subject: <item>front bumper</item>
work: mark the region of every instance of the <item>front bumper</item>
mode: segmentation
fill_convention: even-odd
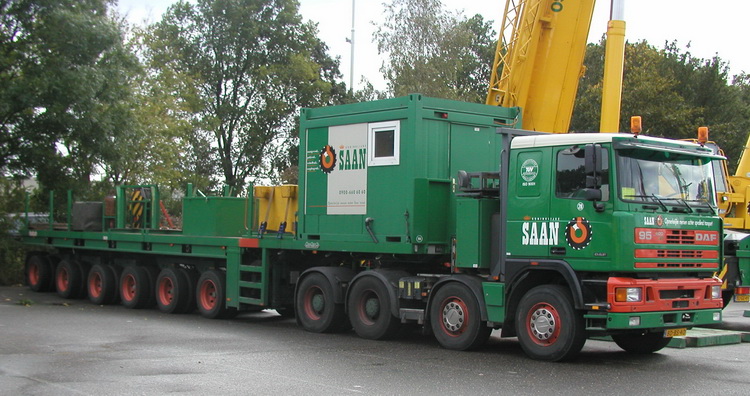
[[[587,319],[604,319],[604,330],[659,329],[683,327],[688,328],[698,326],[721,323],[722,319],[722,313],[721,309],[704,309],[700,310],[668,311],[623,313],[603,312],[586,315]],[[603,323],[597,320],[596,322]]]

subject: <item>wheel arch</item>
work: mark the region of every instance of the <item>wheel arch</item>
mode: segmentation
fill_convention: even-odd
[[[433,297],[439,289],[453,283],[458,283],[467,287],[475,297],[479,306],[481,320],[486,321],[488,317],[487,309],[486,307],[482,283],[483,279],[476,276],[465,274],[450,275],[452,276],[443,277],[434,284],[427,301],[427,307],[425,311],[425,322],[429,321],[430,317],[429,314],[430,308],[433,303]]]
[[[581,283],[573,270],[568,263],[561,261],[555,261],[551,262],[540,262],[536,265],[527,267],[517,272],[510,281],[508,291],[506,292],[507,302],[506,316],[503,327],[503,337],[510,337],[515,336],[515,313],[523,296],[535,286],[556,284],[564,286],[569,290],[573,299],[575,309],[584,309],[585,307]]]
[[[333,267],[313,267],[304,271],[297,280],[294,291],[294,301],[296,301],[299,290],[299,286],[302,282],[302,280],[314,273],[318,273],[322,275],[328,280],[332,287],[334,296],[334,303],[339,304],[345,303],[346,290],[355,276],[355,272],[349,268]]]
[[[354,284],[365,277],[373,277],[377,279],[386,286],[391,304],[391,314],[396,317],[399,317],[399,310],[400,306],[397,291],[399,279],[410,275],[406,271],[393,269],[376,269],[358,273],[350,282],[346,291],[346,306],[348,306],[349,292]]]

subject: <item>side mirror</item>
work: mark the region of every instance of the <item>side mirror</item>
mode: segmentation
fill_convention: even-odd
[[[587,189],[583,189],[583,199],[589,201],[601,201],[602,199],[602,193],[601,189],[597,188],[585,188]]]
[[[586,176],[586,188],[591,189],[597,189],[601,187],[602,160],[600,152],[602,147],[598,144],[587,144],[585,147],[585,154],[584,165]]]

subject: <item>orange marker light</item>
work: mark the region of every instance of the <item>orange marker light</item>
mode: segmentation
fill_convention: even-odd
[[[708,140],[708,127],[699,127],[698,130],[698,142],[702,145],[704,145]]]
[[[633,116],[632,115],[630,124],[631,132],[632,133],[637,136],[638,135],[642,132],[642,120],[641,116]]]

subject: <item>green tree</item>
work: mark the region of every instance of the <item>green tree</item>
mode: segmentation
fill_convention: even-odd
[[[496,40],[496,34],[491,27],[491,21],[485,21],[480,14],[467,19],[460,13],[452,13],[445,10],[440,0],[394,0],[386,6],[385,21],[378,26],[374,36],[380,54],[385,54],[388,60],[382,65],[381,70],[387,82],[389,91],[396,96],[417,92],[436,97],[483,103],[487,93],[487,88]]]
[[[248,179],[277,179],[282,171],[293,164],[287,155],[296,143],[296,117],[300,108],[332,104],[345,99],[346,87],[336,81],[340,76],[338,62],[326,54],[327,48],[317,37],[317,27],[310,23],[303,23],[298,11],[298,2],[291,0],[198,0],[195,5],[182,1],[170,7],[161,21],[149,27],[145,42],[147,61],[162,83],[170,83],[164,74],[179,76],[167,90],[174,93],[185,110],[192,128],[197,134],[208,134],[226,183],[240,191]]]
[[[70,188],[87,186],[93,173],[104,163],[118,157],[113,143],[132,123],[128,101],[130,73],[138,62],[123,46],[122,27],[107,14],[109,0],[5,0],[0,3],[0,138],[0,172],[24,176],[35,175],[45,189],[63,191]]]
[[[675,42],[668,43],[660,50],[644,41],[626,44],[622,97],[620,130],[629,132],[629,120],[632,115],[643,116],[644,134],[678,139],[696,137],[697,127],[708,126],[712,132],[710,138],[717,141],[725,150],[729,158],[737,158],[748,133],[748,102],[747,79],[741,75],[729,82],[728,65],[717,56],[710,59],[695,58],[689,51],[682,51]],[[589,44],[585,58],[586,74],[579,85],[578,95],[571,124],[571,131],[598,131],[600,113],[605,39],[598,44]]]

